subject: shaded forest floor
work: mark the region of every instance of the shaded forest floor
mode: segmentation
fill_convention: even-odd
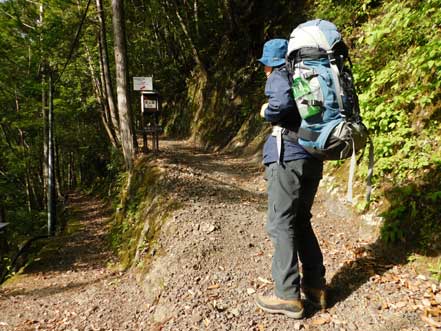
[[[270,292],[272,288],[270,266],[272,247],[264,229],[266,209],[266,194],[262,167],[251,160],[222,154],[209,154],[177,141],[160,141],[162,150],[156,162],[165,170],[166,185],[170,198],[180,202],[180,208],[173,213],[163,226],[158,240],[160,247],[147,274],[132,271],[121,273],[113,267],[117,262],[106,241],[111,216],[108,209],[98,200],[77,194],[71,196],[69,207],[71,223],[68,231],[45,248],[40,257],[23,271],[0,288],[0,330],[260,330],[369,330],[378,331],[430,330],[437,325],[436,315],[441,306],[441,286],[419,272],[416,263],[408,261],[413,251],[404,247],[392,249],[384,246],[376,240],[379,225],[374,218],[356,216],[339,198],[338,194],[330,194],[324,185],[321,186],[313,208],[313,225],[322,246],[330,289],[330,307],[325,311],[317,311],[307,304],[307,317],[302,320],[292,320],[282,316],[265,314],[255,307],[254,300],[256,293]],[[333,180],[325,177],[323,183]]]

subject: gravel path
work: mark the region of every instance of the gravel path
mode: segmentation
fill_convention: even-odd
[[[376,239],[378,224],[374,218],[356,216],[339,198],[339,194],[326,189],[324,184],[333,180],[325,177],[313,208],[313,223],[324,253],[331,298],[330,308],[325,311],[318,311],[307,305],[307,317],[302,320],[292,320],[282,316],[265,314],[253,305],[256,293],[272,291],[270,264],[272,248],[264,229],[266,203],[265,184],[262,167],[252,160],[220,154],[208,154],[193,148],[182,142],[160,142],[164,150],[159,156],[157,162],[165,171],[164,185],[168,188],[170,198],[181,202],[181,208],[175,211],[163,226],[158,243],[160,247],[147,274],[141,274],[135,271],[120,273],[107,266],[116,262],[104,240],[109,224],[109,213],[98,200],[78,195],[71,197],[71,209],[78,225],[76,231],[63,236],[23,273],[0,288],[0,330],[260,330],[359,330],[380,331],[431,330],[428,324],[436,328],[436,313],[441,304],[441,287],[416,271],[414,263],[409,263],[407,258],[412,252],[403,247],[399,249],[384,248]]]

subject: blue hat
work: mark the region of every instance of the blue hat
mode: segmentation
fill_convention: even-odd
[[[272,67],[276,67],[281,65],[285,63],[285,57],[287,50],[288,42],[284,39],[273,39],[268,41],[264,44],[263,53],[262,57],[257,60],[266,66]]]

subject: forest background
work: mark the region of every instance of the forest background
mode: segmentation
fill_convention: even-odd
[[[131,76],[152,76],[163,101],[161,123],[167,136],[191,141],[209,150],[223,150],[249,155],[259,153],[269,126],[259,118],[258,112],[265,99],[263,92],[265,78],[257,59],[266,40],[277,37],[287,38],[294,27],[305,20],[318,17],[333,21],[340,29],[350,49],[364,122],[369,128],[375,147],[374,191],[370,205],[363,202],[364,180],[367,174],[366,162],[362,161],[357,172],[358,202],[354,207],[360,212],[371,211],[383,217],[382,238],[386,243],[412,245],[426,255],[438,255],[441,248],[441,136],[440,132],[441,58],[441,0],[376,1],[372,0],[272,1],[200,0],[112,0],[3,0],[0,7],[0,223],[8,222],[7,238],[2,240],[0,268],[2,274],[9,268],[14,255],[27,239],[47,232],[47,126],[50,79],[53,86],[55,180],[58,201],[62,202],[68,192],[76,188],[95,189],[114,197],[123,189],[134,168],[133,159],[138,148],[134,134],[139,126],[139,95],[131,89]],[[346,180],[347,164],[343,162],[327,163],[327,173],[337,177],[340,185]],[[441,278],[441,263],[435,273]]]

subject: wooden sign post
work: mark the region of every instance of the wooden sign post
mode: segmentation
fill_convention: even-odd
[[[141,98],[140,102],[141,106],[141,130],[143,138],[143,151],[144,153],[148,152],[148,144],[147,137],[149,133],[152,137],[152,149],[155,153],[159,151],[159,135],[162,131],[162,129],[159,125],[159,121],[160,103],[159,94],[153,90],[153,81],[152,77],[133,77],[133,85],[135,91],[141,91]]]

